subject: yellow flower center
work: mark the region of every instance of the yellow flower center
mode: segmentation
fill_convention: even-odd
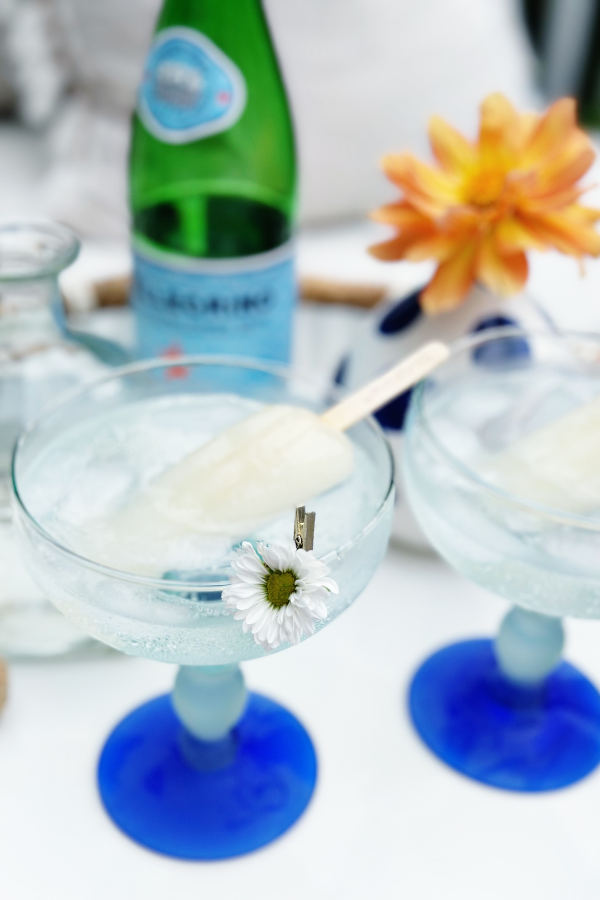
[[[500,168],[484,168],[473,173],[467,180],[465,186],[465,199],[467,203],[482,207],[488,206],[496,202],[502,193],[504,187],[505,177],[505,172]]]
[[[288,571],[284,572],[270,572],[265,579],[265,585],[267,600],[274,607],[278,608],[288,604],[290,596],[295,591],[296,579],[294,573]]]

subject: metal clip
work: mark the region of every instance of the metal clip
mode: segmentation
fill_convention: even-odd
[[[309,551],[313,549],[314,541],[315,518],[316,514],[314,512],[306,513],[304,506],[297,508],[295,512],[294,531],[294,541],[297,549],[302,549]]]

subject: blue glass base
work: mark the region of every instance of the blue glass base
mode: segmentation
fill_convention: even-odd
[[[600,763],[600,695],[594,686],[570,664],[562,661],[540,686],[522,687],[506,679],[500,671],[491,640],[474,640],[450,645],[431,656],[417,671],[410,689],[409,704],[414,725],[427,746],[448,765],[471,778],[489,785],[509,790],[533,792],[562,788],[588,775]]]
[[[288,829],[304,811],[313,793],[317,769],[315,752],[308,733],[292,714],[266,697],[250,693],[245,712],[228,739],[217,743],[206,743],[196,740],[184,730],[173,709],[169,695],[157,698],[136,709],[116,726],[102,752],[98,770],[99,790],[107,811],[116,824],[129,836],[146,847],[174,857],[199,860],[228,858],[254,850],[272,841]]]

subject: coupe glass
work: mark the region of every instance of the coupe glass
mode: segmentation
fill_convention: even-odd
[[[293,824],[309,802],[316,779],[316,756],[308,734],[292,714],[268,698],[247,692],[238,662],[266,654],[226,609],[220,595],[229,578],[232,540],[210,545],[193,536],[164,544],[149,534],[146,556],[127,571],[110,566],[89,537],[95,524],[136,492],[142,483],[263,403],[282,402],[319,409],[322,400],[315,389],[276,370],[249,363],[195,357],[171,363],[153,362],[125,367],[81,391],[42,417],[20,437],[13,460],[14,512],[33,576],[60,611],[88,634],[126,653],[180,665],[173,694],[153,699],[127,716],[111,734],[100,757],[98,778],[101,797],[110,816],[123,831],[143,845],[172,856],[194,859],[224,858],[250,851],[271,841]],[[339,595],[331,595],[328,617],[317,629],[334,620],[365,588],[386,549],[393,510],[393,464],[388,445],[375,422],[366,420],[349,431],[357,461],[352,476],[343,484],[308,502],[316,514],[315,554],[326,563],[339,586]],[[244,537],[253,540],[293,539],[293,510]]]
[[[563,787],[587,775],[600,762],[600,695],[582,673],[562,660],[562,617],[600,618],[600,504],[597,487],[600,480],[598,411],[587,414],[589,434],[567,423],[537,451],[539,462],[525,468],[512,462],[522,440],[583,405],[600,398],[600,336],[533,334],[514,329],[500,329],[475,335],[457,344],[449,361],[415,391],[410,409],[404,462],[408,496],[422,528],[443,557],[468,578],[516,604],[504,618],[496,641],[472,640],[452,645],[435,653],[419,669],[410,688],[410,709],[416,729],[430,749],[452,767],[478,781],[516,791],[540,791]],[[572,493],[563,486],[571,477]]]

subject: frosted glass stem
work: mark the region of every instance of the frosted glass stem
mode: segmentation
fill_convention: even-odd
[[[188,732],[200,741],[219,741],[224,739],[239,719],[244,709],[247,694],[243,674],[237,664],[216,666],[182,666],[177,675],[172,698],[175,711]]]
[[[533,685],[542,681],[556,666],[560,660],[564,644],[564,633],[561,619],[526,610],[515,606],[508,613],[503,620],[495,645],[496,655],[501,669],[508,678],[515,682]]]

